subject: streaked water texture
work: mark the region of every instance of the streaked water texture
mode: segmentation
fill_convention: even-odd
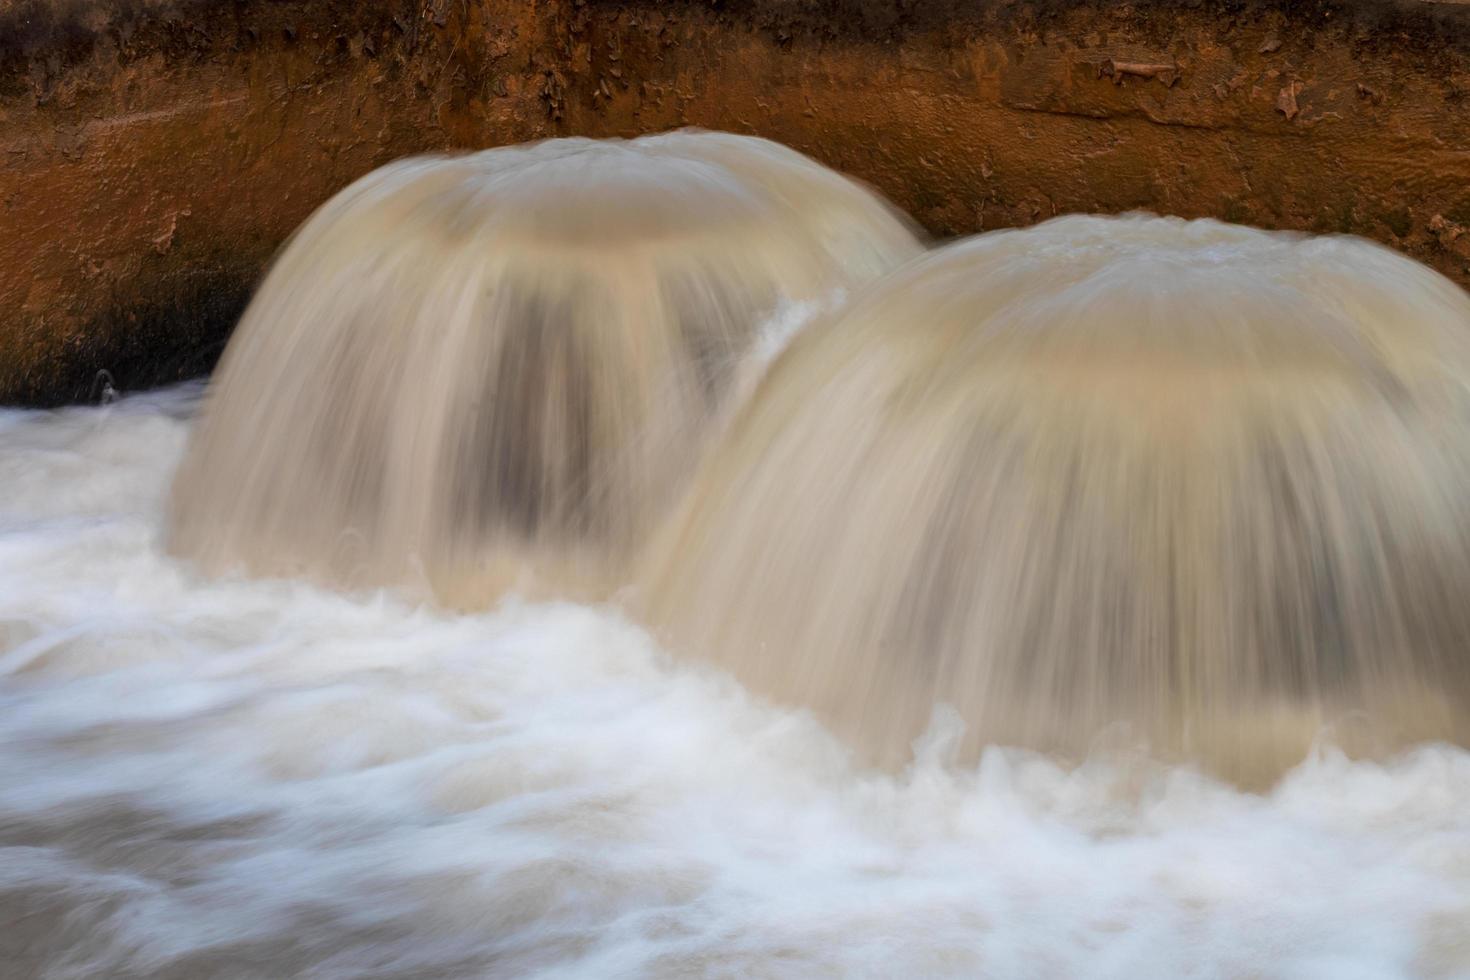
[[[1407,258],[1356,238],[1305,238],[1198,220],[1071,217],[949,245],[887,278],[789,345],[692,487],[687,506],[648,564],[644,607],[677,652],[722,664],[757,691],[815,712],[875,760],[901,765],[938,704],[950,705],[967,725],[965,754],[972,759],[984,744],[1021,744],[1078,758],[1096,745],[1144,745],[1161,758],[1202,760],[1245,782],[1267,782],[1326,733],[1354,752],[1380,753],[1421,740],[1470,736],[1470,298],[1446,279]]]
[[[1470,976],[1470,754],[1433,745],[1380,765],[1321,752],[1262,797],[1130,757],[1097,758],[1075,772],[1022,752],[991,750],[977,767],[945,767],[943,738],[931,742],[919,767],[893,777],[858,769],[806,714],[759,704],[722,676],[668,659],[644,634],[605,610],[567,604],[517,605],[462,618],[286,580],[204,580],[161,550],[168,482],[188,434],[191,394],[128,397],[110,408],[0,416],[0,743],[0,975],[50,980],[525,977],[848,976],[1308,978],[1326,980]]]
[[[730,405],[747,389],[769,345],[762,326],[803,314],[916,254],[919,245],[905,220],[865,188],[774,142],[729,134],[683,131],[629,141],[562,139],[459,156],[404,160],[380,169],[345,190],[310,218],[277,260],[225,352],[199,433],[179,475],[172,543],[208,568],[294,574],[356,587],[394,584],[453,603],[481,606],[511,586],[558,594],[596,594],[626,577],[626,560],[659,518]]]

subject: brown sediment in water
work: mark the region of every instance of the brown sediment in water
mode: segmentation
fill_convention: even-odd
[[[917,255],[920,245],[905,220],[867,189],[775,143],[729,134],[683,131],[628,141],[554,140],[456,157],[414,158],[382,168],[343,191],[305,224],[272,268],[227,350],[176,484],[171,544],[214,570],[239,564],[262,573],[303,574],[353,586],[421,585],[442,602],[483,606],[509,587],[592,595],[622,580],[627,556],[640,546],[758,364],[763,331],[794,304],[819,305]]]
[[[846,311],[803,332],[782,355],[692,485],[686,504],[646,561],[641,609],[678,654],[713,661],[779,702],[808,706],[876,762],[901,764],[940,703],[954,707],[968,726],[961,754],[991,743],[1029,745],[1077,758],[1099,745],[1145,744],[1164,758],[1197,760],[1245,782],[1269,778],[1300,759],[1315,738],[1335,734],[1351,751],[1380,752],[1431,737],[1465,741],[1470,691],[1470,438],[1470,296],[1429,269],[1357,238],[1300,238],[1207,222],[1134,217],[1064,219],[951,245],[882,280]]]
[[[195,0],[20,1],[0,12],[0,216],[0,403],[52,404],[86,398],[103,368],[125,389],[190,375],[210,365],[272,252],[317,205],[376,165],[422,150],[500,145],[551,135],[628,136],[690,124],[772,137],[871,183],[938,235],[1033,223],[1063,212],[1141,209],[1275,227],[1366,235],[1405,251],[1462,283],[1470,281],[1470,171],[1458,148],[1470,144],[1470,12],[1457,5],[1361,0],[1215,0],[1119,4],[1070,0],[926,3],[648,0],[422,2],[241,2],[224,7]]]

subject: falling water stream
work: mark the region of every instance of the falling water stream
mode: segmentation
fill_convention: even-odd
[[[1432,744],[1383,761],[1352,762],[1325,745],[1264,796],[1133,755],[1101,756],[1074,770],[1021,750],[992,749],[977,765],[948,766],[938,738],[916,766],[892,775],[861,768],[807,713],[759,702],[724,675],[676,661],[612,610],[577,605],[510,603],[484,615],[447,615],[388,596],[352,597],[295,580],[203,580],[161,547],[169,482],[190,429],[194,391],[128,397],[108,408],[0,415],[0,732],[0,958],[11,977],[214,977],[829,976],[1451,978],[1470,974],[1470,752]]]
[[[274,266],[213,382],[59,411],[0,413],[0,975],[53,978],[810,977],[814,976],[1470,978],[1470,752],[1464,750],[1470,577],[1470,299],[1434,273],[1371,245],[1153,218],[1068,219],[946,246],[921,257],[908,225],[866,189],[761,140],[691,133],[625,143],[566,141],[393,165],[347,190],[305,225]]]
[[[412,159],[382,168],[342,192],[310,219],[280,256],[242,322],[220,366],[212,406],[179,476],[174,547],[212,567],[308,575],[348,585],[412,584],[446,602],[480,606],[509,587],[594,595],[625,579],[627,558],[658,519],[772,341],[760,327],[822,304],[917,254],[919,245],[898,213],[864,188],[776,143],[728,134],[682,131],[625,142],[563,139],[454,157]]]
[[[1245,782],[1268,782],[1328,730],[1346,747],[1371,753],[1439,737],[1465,743],[1470,731],[1470,296],[1436,273],[1380,246],[1349,238],[1305,238],[1201,220],[1069,217],[947,246],[897,272],[794,341],[717,450],[649,563],[648,604],[678,650],[712,658],[764,693],[812,707],[877,760],[902,763],[938,703],[952,704],[967,724],[968,756],[996,741],[1080,755],[1100,739],[1147,747],[1161,756],[1203,761]]]

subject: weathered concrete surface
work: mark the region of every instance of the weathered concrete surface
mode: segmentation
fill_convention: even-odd
[[[124,389],[199,374],[212,364],[261,269],[284,238],[314,207],[357,176],[394,157],[433,148],[522,140],[550,133],[528,45],[529,4],[488,0],[472,8],[456,3],[218,2],[179,0],[20,0],[0,13],[0,401],[45,404],[88,398],[98,370],[108,369]]]
[[[1189,216],[1209,215],[1259,225],[1368,235],[1403,249],[1467,283],[1470,243],[1457,236],[1470,215],[1470,11],[1454,6],[1360,2],[958,2],[675,5],[604,0],[581,6],[567,71],[564,124],[569,130],[629,132],[689,123],[769,134],[869,180],[939,234],[1021,224],[1065,212],[1146,209]]]
[[[0,401],[39,404],[86,398],[103,367],[126,389],[207,369],[268,256],[315,204],[382,161],[425,149],[496,144],[550,135],[626,135],[689,124],[769,135],[872,182],[939,235],[1021,224],[1069,211],[1154,211],[1376,237],[1470,284],[1470,11],[1459,5],[1375,0],[702,0],[273,0],[98,0],[22,0],[0,11]]]

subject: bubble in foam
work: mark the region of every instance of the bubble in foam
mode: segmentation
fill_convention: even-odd
[[[870,279],[919,250],[908,224],[869,190],[784,147],[747,136],[684,131],[628,141],[563,139],[460,156],[410,159],[381,168],[342,192],[307,222],[280,256],[233,337],[175,488],[173,547],[215,569],[238,564],[265,573],[305,574],[346,584],[426,583],[445,601],[479,603],[509,585],[597,590],[612,578],[686,475],[706,435],[732,400],[764,321]]]
[[[1361,752],[1428,737],[1466,738],[1470,650],[1470,298],[1430,269],[1360,239],[1296,237],[1210,222],[1134,216],[1072,217],[957,243],[909,265],[872,288],[841,316],[806,330],[782,355],[695,481],[688,500],[647,561],[641,603],[679,651],[715,659],[760,691],[810,707],[881,762],[901,761],[939,703],[953,705],[967,722],[967,750],[994,740],[1077,755],[1115,738],[1147,741],[1162,755],[1196,757],[1241,780],[1262,778],[1293,762],[1324,729]]]

